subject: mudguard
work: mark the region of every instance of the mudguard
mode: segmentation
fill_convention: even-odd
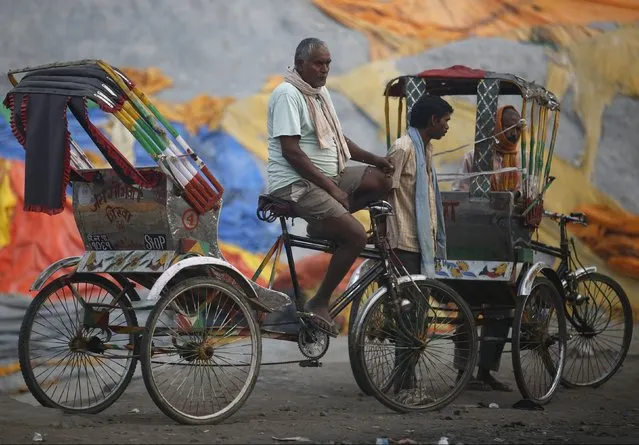
[[[42,271],[34,281],[29,291],[40,291],[44,285],[58,270],[77,266],[82,257],[78,256],[68,257],[55,262]],[[140,298],[135,288],[127,278],[121,274],[114,273],[116,274],[109,274],[123,289],[127,289],[126,294],[129,298],[130,301],[140,301]]]
[[[563,299],[565,296],[564,287],[559,277],[554,269],[553,269],[545,263],[541,262],[537,262],[525,270],[524,274],[520,279],[517,290],[517,295],[520,297],[524,297],[530,295],[534,280],[538,275],[540,273],[550,280],[555,286]]]
[[[53,263],[43,270],[34,281],[29,291],[39,291],[48,280],[53,275],[59,270],[66,268],[77,266],[81,258],[80,256],[70,257],[64,258]]]
[[[159,299],[162,292],[170,281],[181,272],[190,269],[200,269],[203,276],[207,275],[208,269],[213,269],[228,275],[239,285],[248,297],[248,302],[261,311],[272,312],[282,308],[291,303],[290,299],[286,294],[262,287],[247,278],[237,269],[231,264],[221,259],[205,256],[197,256],[181,260],[173,265],[164,272],[157,280],[147,295],[147,300],[155,301]]]
[[[588,267],[580,268],[571,273],[570,275],[572,275],[574,280],[576,280],[586,275],[597,272],[597,270],[598,270],[596,266],[586,266]],[[567,284],[568,284],[566,280],[562,278],[561,282],[563,287],[566,288]]]

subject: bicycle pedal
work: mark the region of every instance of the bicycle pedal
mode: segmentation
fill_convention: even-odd
[[[303,360],[299,362],[299,366],[302,367],[322,367],[322,363],[316,360]]]

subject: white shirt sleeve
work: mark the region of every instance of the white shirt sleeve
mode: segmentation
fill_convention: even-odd
[[[284,92],[277,98],[273,104],[272,111],[272,137],[276,138],[282,136],[301,136],[301,121],[302,111],[300,107],[299,100],[290,94]]]
[[[460,174],[466,174],[472,172],[473,152],[474,151],[470,151],[465,154],[461,167],[459,171]],[[468,191],[470,186],[470,178],[461,178],[453,183],[452,190],[455,191]]]

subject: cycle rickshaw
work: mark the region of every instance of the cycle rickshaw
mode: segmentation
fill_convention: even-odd
[[[72,185],[74,216],[87,252],[80,256],[62,259],[44,269],[31,288],[38,292],[28,309],[20,330],[19,347],[21,371],[31,393],[42,405],[72,412],[97,413],[111,406],[126,389],[140,360],[145,386],[156,405],[172,419],[185,424],[217,423],[241,408],[256,383],[261,364],[262,338],[296,341],[304,358],[298,361],[301,366],[318,367],[331,338],[302,313],[296,314],[299,327],[293,334],[268,325],[264,314],[303,304],[298,297],[294,302],[284,293],[270,289],[282,250],[287,254],[295,291],[299,295],[291,248],[295,246],[330,252],[334,247],[330,242],[289,234],[285,219],[293,216],[287,206],[265,195],[260,199],[258,216],[266,221],[280,220],[282,233],[251,280],[226,261],[217,245],[217,226],[222,204],[223,188],[194,151],[145,96],[121,71],[100,60],[86,60],[14,70],[8,75],[14,86],[5,101],[12,111],[12,129],[32,160],[39,151],[28,143],[39,135],[29,109],[37,104],[58,104],[60,113],[49,116],[54,126],[66,126],[67,108],[86,131],[112,167],[96,170],[68,133],[65,140],[68,164],[64,167]],[[554,392],[565,359],[566,337],[560,280],[547,265],[533,263],[513,245],[490,253],[485,258],[438,261],[438,278],[404,274],[391,262],[383,231],[378,229],[393,209],[384,201],[369,204],[375,242],[361,253],[369,262],[355,274],[348,289],[332,303],[331,314],[337,314],[351,304],[353,326],[349,333],[349,351],[355,379],[388,406],[399,411],[427,411],[449,404],[467,384],[477,359],[478,341],[473,310],[456,289],[455,271],[475,274],[475,283],[496,283],[514,291],[519,302],[514,323],[514,343],[520,351],[545,347],[544,365],[554,382],[540,395],[526,382],[519,388],[542,401]],[[121,121],[159,165],[152,168],[134,168],[89,119],[85,109],[89,99]],[[487,194],[481,203],[459,196],[458,215],[466,208],[483,212],[482,223],[498,218],[496,238],[516,233],[529,242],[531,218],[515,219],[512,197]],[[143,326],[139,326],[131,301],[138,301],[143,288],[153,307]],[[498,92],[488,78],[474,79],[469,86],[494,95]],[[454,364],[453,356],[466,360],[458,379],[442,378]],[[392,351],[386,367],[373,366],[380,357],[371,357],[376,347]],[[274,263],[267,288],[256,283],[271,259]],[[544,330],[538,314],[556,316],[556,324]],[[451,257],[468,257],[475,247],[469,243],[467,252],[453,249]],[[361,306],[362,295],[373,284],[379,287]],[[488,145],[479,143],[475,149],[482,154]],[[477,115],[483,119],[487,109],[481,105]],[[527,203],[538,216],[536,200]],[[39,178],[26,176],[27,185]]]
[[[288,295],[257,284],[258,277],[273,255],[276,261],[285,246],[288,254],[292,245],[284,222],[281,236],[252,280],[246,277],[224,259],[218,246],[217,231],[224,189],[201,159],[137,86],[116,68],[100,60],[83,60],[17,69],[8,73],[13,86],[4,102],[11,111],[11,131],[26,150],[26,201],[30,211],[60,212],[67,182],[72,185],[74,218],[86,250],[81,256],[60,259],[43,270],[31,287],[37,292],[24,317],[19,336],[19,365],[29,391],[41,405],[71,412],[97,413],[111,406],[127,388],[140,361],[145,385],[156,406],[176,421],[188,424],[216,423],[233,414],[247,399],[256,382],[261,364],[262,338],[296,341],[305,358],[297,361],[301,366],[318,367],[330,340],[305,314],[297,314],[300,327],[295,333],[279,332],[277,326],[265,326],[265,315],[292,304]],[[158,164],[155,168],[135,168],[90,120],[87,110],[90,101],[118,119]],[[389,281],[387,293],[399,306],[410,301],[396,298],[395,290],[411,286],[432,286],[464,310],[454,310],[455,318],[472,323],[470,311],[457,294],[439,282],[418,276]],[[111,167],[96,169],[68,131],[68,118],[76,118]],[[342,309],[371,282],[394,278],[384,260],[370,277],[349,290],[339,304]],[[132,301],[139,301],[142,288],[153,307],[143,326],[139,325]],[[368,207],[374,222],[381,221],[392,211],[386,202],[376,202]],[[303,238],[296,240],[306,247],[330,251],[333,246],[325,241]],[[458,390],[446,387],[442,398],[428,400],[430,407],[452,400]],[[267,220],[275,208],[266,196],[260,214]],[[362,254],[374,258],[385,259],[385,250],[372,247]],[[417,338],[402,324],[403,333],[416,345],[426,346],[424,339]],[[60,186],[61,194],[34,195],[30,190],[45,190]],[[55,159],[55,166],[39,163],[41,159]],[[31,173],[40,169],[51,182]]]
[[[390,80],[385,89],[387,146],[391,146],[390,100],[397,100],[397,138],[404,129],[412,106],[424,94],[458,97],[465,96],[476,103],[475,142],[449,151],[458,150],[469,146],[473,148],[473,174],[439,174],[439,178],[458,179],[462,175],[470,178],[469,192],[442,192],[447,238],[447,261],[438,261],[437,278],[459,293],[469,305],[478,326],[501,324],[501,336],[485,328],[478,338],[485,346],[503,349],[505,343],[512,343],[512,364],[517,385],[523,397],[539,403],[548,403],[560,383],[569,388],[602,385],[622,366],[628,350],[633,330],[632,309],[624,290],[612,278],[598,273],[596,267],[581,264],[567,231],[568,224],[588,224],[584,214],[565,215],[545,210],[543,196],[555,178],[550,175],[559,122],[560,104],[552,92],[514,75],[484,71],[461,66],[453,66],[445,69],[435,69]],[[522,185],[520,193],[491,190],[491,175],[495,174],[493,160],[497,107],[516,103],[521,113],[521,133]],[[533,239],[544,216],[558,222],[560,227],[559,246],[550,246]],[[351,277],[351,284],[374,266],[374,260],[368,259],[361,264]],[[353,368],[356,379],[362,391],[372,395],[376,389]],[[359,307],[374,290],[373,286],[352,305],[351,321],[356,319]],[[513,334],[509,337],[503,333],[509,325]],[[538,253],[548,255],[540,260]],[[556,268],[553,263],[560,260]]]

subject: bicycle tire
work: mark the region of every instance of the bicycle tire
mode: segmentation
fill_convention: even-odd
[[[187,279],[181,282],[160,298],[148,318],[144,335],[141,346],[141,363],[143,379],[148,392],[157,407],[170,418],[181,424],[190,425],[216,424],[229,417],[242,407],[254,388],[256,383],[260,368],[262,348],[260,327],[254,315],[254,311],[247,302],[245,297],[229,284],[216,278],[199,276]],[[153,349],[153,333],[163,311],[177,298],[183,293],[198,287],[206,287],[223,291],[239,308],[248,322],[253,353],[249,367],[248,376],[238,395],[221,410],[201,416],[189,414],[174,407],[158,387],[152,367]]]
[[[465,300],[453,289],[440,281],[429,279],[414,280],[415,281],[448,296],[458,307],[460,312],[468,322],[468,337],[466,341],[470,347],[465,370],[460,378],[455,379],[452,387],[443,398],[432,403],[410,406],[402,403],[387,395],[384,389],[388,384],[381,388],[374,382],[366,365],[366,356],[363,345],[367,332],[365,328],[374,311],[375,305],[383,304],[391,299],[388,291],[375,300],[369,300],[363,310],[363,315],[359,318],[356,328],[356,337],[355,352],[368,386],[377,400],[389,408],[400,413],[433,411],[440,409],[452,402],[463,390],[471,378],[478,359],[478,336],[474,318],[471,309]],[[413,282],[409,281],[401,284],[397,287],[413,286]]]
[[[108,408],[122,395],[131,381],[137,365],[138,357],[133,354],[119,383],[115,386],[115,390],[108,394],[101,402],[86,408],[74,408],[54,401],[46,392],[38,382],[30,358],[31,349],[30,342],[34,323],[39,310],[48,298],[66,285],[67,280],[73,283],[87,283],[95,285],[105,290],[114,297],[121,293],[121,288],[102,276],[82,273],[73,273],[61,277],[51,282],[42,289],[31,302],[23,319],[20,330],[18,344],[20,369],[26,385],[33,397],[43,406],[49,408],[57,408],[69,413],[79,413],[96,414]],[[122,294],[117,301],[122,309],[128,327],[138,327],[137,318],[130,302],[126,295]],[[130,342],[134,342],[134,334],[130,334]],[[65,333],[57,330],[61,334]]]
[[[560,292],[550,280],[542,276],[535,278],[530,293],[517,306],[513,323],[512,346],[512,363],[516,383],[523,397],[540,404],[546,404],[551,400],[559,386],[566,356],[566,320]],[[558,340],[560,347],[560,356],[558,365],[550,362],[547,354],[542,357],[544,368],[554,377],[550,386],[542,395],[534,393],[526,381],[525,372],[526,367],[522,363],[522,338],[524,344],[530,344],[524,334],[523,320],[527,302],[534,296],[537,289],[542,286],[547,287],[551,293],[551,303],[557,315],[558,325]]]
[[[353,300],[351,304],[349,316],[348,339],[348,350],[350,367],[357,385],[362,393],[367,396],[372,396],[373,392],[368,383],[357,357],[355,343],[355,323],[362,303],[366,298],[371,296],[379,288],[379,284],[377,282],[373,282],[361,295]]]
[[[605,373],[587,381],[580,381],[567,377],[565,371],[562,377],[562,385],[567,388],[590,387],[596,388],[602,385],[615,375],[622,365],[627,355],[633,335],[633,318],[632,307],[626,293],[623,289],[620,284],[610,277],[600,273],[594,272],[583,275],[576,279],[575,285],[587,281],[598,281],[603,283],[613,290],[616,294],[621,305],[624,322],[624,335],[620,350],[613,366],[608,369]],[[570,316],[573,303],[569,301],[564,302],[569,326],[576,332],[578,336],[581,336],[579,322]],[[574,343],[571,338],[568,343],[568,353],[571,348],[571,343]]]

